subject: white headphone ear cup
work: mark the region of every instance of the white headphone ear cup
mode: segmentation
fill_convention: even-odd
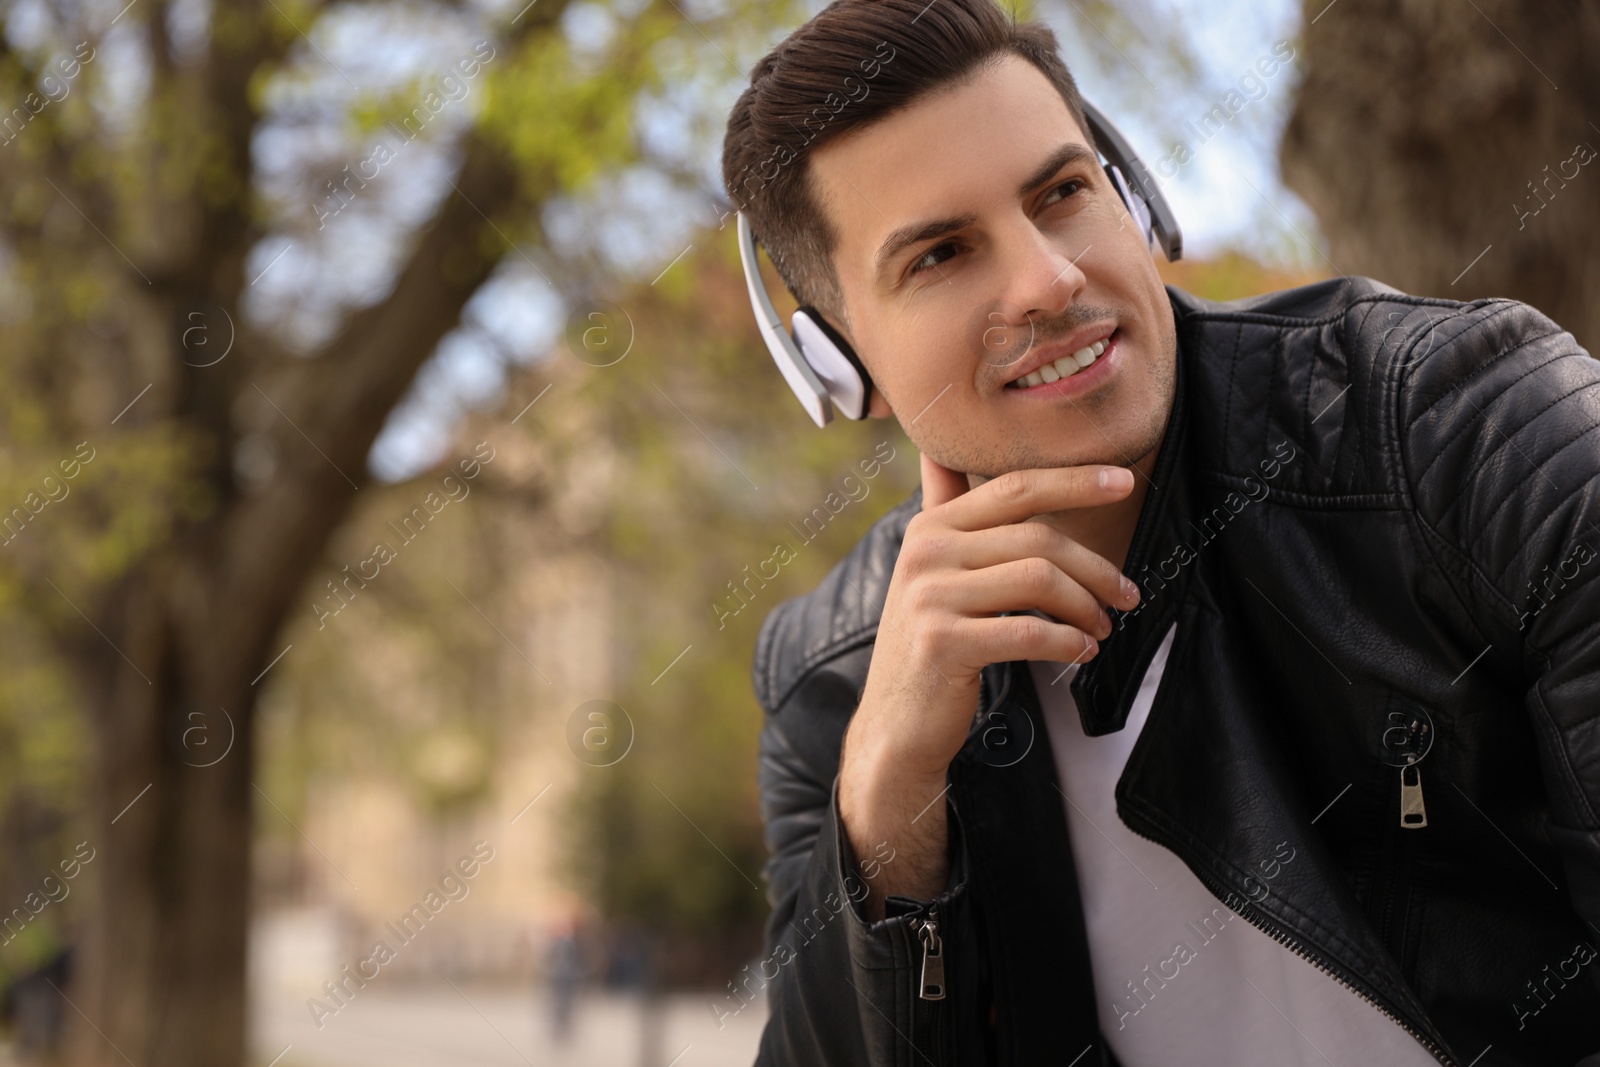
[[[792,321],[794,339],[807,363],[822,382],[832,400],[848,418],[857,419],[865,417],[867,398],[866,385],[853,363],[803,309],[795,312]]]
[[[1144,237],[1147,245],[1153,253],[1157,247],[1150,208],[1144,199],[1133,191],[1117,167],[1107,163],[1105,170]]]

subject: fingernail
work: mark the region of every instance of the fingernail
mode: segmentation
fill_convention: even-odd
[[[1114,467],[1103,467],[1099,473],[1099,483],[1101,487],[1110,490],[1124,490],[1130,488],[1133,483],[1132,473],[1124,468]]]
[[[1139,591],[1135,583],[1125,575],[1120,576],[1120,583],[1122,592],[1125,597],[1132,598],[1136,603],[1139,598]]]

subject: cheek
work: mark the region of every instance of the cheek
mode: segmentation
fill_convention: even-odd
[[[914,417],[933,395],[956,378],[963,361],[959,341],[963,325],[953,317],[947,300],[943,306],[935,304],[912,315],[902,315],[875,324],[873,329],[858,334],[862,346],[874,355],[868,364],[875,382],[903,416]]]
[[[1129,210],[1122,206],[1119,199],[1118,235],[1120,242],[1143,258],[1149,260],[1153,263],[1151,250],[1137,220],[1133,216]]]

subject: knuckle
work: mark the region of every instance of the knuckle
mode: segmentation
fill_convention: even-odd
[[[933,611],[943,591],[935,583],[923,581],[915,584],[907,590],[905,597],[905,608],[912,618],[918,620],[923,629],[932,624],[926,621]]]
[[[1030,557],[1022,562],[1021,572],[1026,589],[1030,596],[1038,596],[1051,592],[1056,586],[1057,569],[1050,562],[1038,557]]]
[[[959,613],[951,607],[959,591],[959,577],[947,574],[924,576],[907,591],[907,604],[909,609],[923,619],[933,621],[941,618],[954,619]]]
[[[1004,504],[1019,504],[1030,495],[1033,479],[1026,471],[1011,471],[1003,474],[991,482],[995,487],[995,494]]]
[[[921,544],[908,542],[903,545],[895,563],[895,574],[904,581],[910,582],[916,580],[925,572],[927,564]]]
[[[1025,548],[1033,554],[1041,556],[1048,556],[1056,552],[1066,536],[1044,522],[1033,521],[1021,523]]]
[[[902,551],[909,550],[929,536],[933,529],[937,529],[937,521],[928,514],[925,510],[913,516],[907,524],[902,540]]]
[[[1008,643],[1025,650],[1033,649],[1042,645],[1047,626],[1037,617],[1029,615],[1006,616],[1006,632]]]
[[[897,566],[903,569],[907,576],[914,579],[922,579],[936,570],[949,551],[949,539],[943,536],[927,534],[913,540],[909,539],[902,546]]]

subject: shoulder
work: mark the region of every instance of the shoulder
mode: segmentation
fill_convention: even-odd
[[[1372,347],[1375,339],[1384,344],[1394,334],[1391,328],[1414,316],[1422,317],[1480,305],[1408,294],[1370,277],[1350,275],[1230,301],[1211,300],[1168,285],[1178,329],[1192,337],[1213,333],[1248,335],[1273,330],[1304,330],[1322,333],[1331,344],[1358,349]]]
[[[1592,377],[1600,366],[1570,333],[1532,306],[1514,300],[1501,298],[1419,309],[1395,325],[1403,330],[1404,343],[1391,356],[1401,388],[1399,415],[1401,432],[1407,433],[1444,414],[1444,410],[1463,400],[1467,409],[1481,411],[1486,404],[1511,409],[1524,416],[1535,416],[1553,396],[1534,399],[1534,394],[1555,389],[1567,391],[1561,383]]]
[[[889,584],[907,525],[921,509],[922,492],[919,486],[908,498],[881,517],[811,592],[779,603],[766,617],[759,631],[753,665],[753,684],[758,700],[769,713],[777,711],[806,675],[821,665],[874,640]]]
[[[1560,327],[1530,305],[1501,297],[1464,301],[1409,294],[1366,276],[1346,276],[1232,301],[1213,301],[1168,285],[1178,329],[1190,341],[1238,344],[1238,340],[1290,331],[1315,340],[1314,348],[1324,355],[1334,354],[1351,364],[1407,365],[1435,351],[1450,348],[1476,353],[1497,352],[1521,342],[1562,334]]]
[[[1169,286],[1186,385],[1197,418],[1223,470],[1247,469],[1277,441],[1289,442],[1316,460],[1301,476],[1308,479],[1300,488],[1311,493],[1381,491],[1382,474],[1363,461],[1351,466],[1353,454],[1369,458],[1379,440],[1390,437],[1383,412],[1392,411],[1396,376],[1387,369],[1437,322],[1467,305],[1406,294],[1371,278],[1348,276],[1232,301],[1212,301]],[[1325,486],[1310,473],[1320,468],[1330,480]]]
[[[1584,374],[1595,365],[1571,337],[1533,307],[1507,299],[1460,301],[1405,293],[1367,277],[1348,276],[1235,301],[1212,301],[1169,286],[1190,400],[1209,470],[1236,475],[1248,474],[1261,458],[1286,445],[1307,459],[1277,485],[1286,499],[1324,501],[1337,497],[1378,506],[1397,506],[1408,497],[1399,458],[1409,458],[1412,430],[1426,426],[1425,416],[1454,418],[1494,392],[1502,377],[1555,358],[1580,355],[1587,363],[1572,362],[1572,372]]]
[[[1479,561],[1478,568],[1512,600],[1523,583],[1513,580],[1523,559],[1555,559],[1578,539],[1589,541],[1600,502],[1600,363],[1567,331],[1531,305],[1507,299],[1491,299],[1431,312],[1406,323],[1407,344],[1391,357],[1398,385],[1394,415],[1398,452],[1418,515],[1436,534]]]

